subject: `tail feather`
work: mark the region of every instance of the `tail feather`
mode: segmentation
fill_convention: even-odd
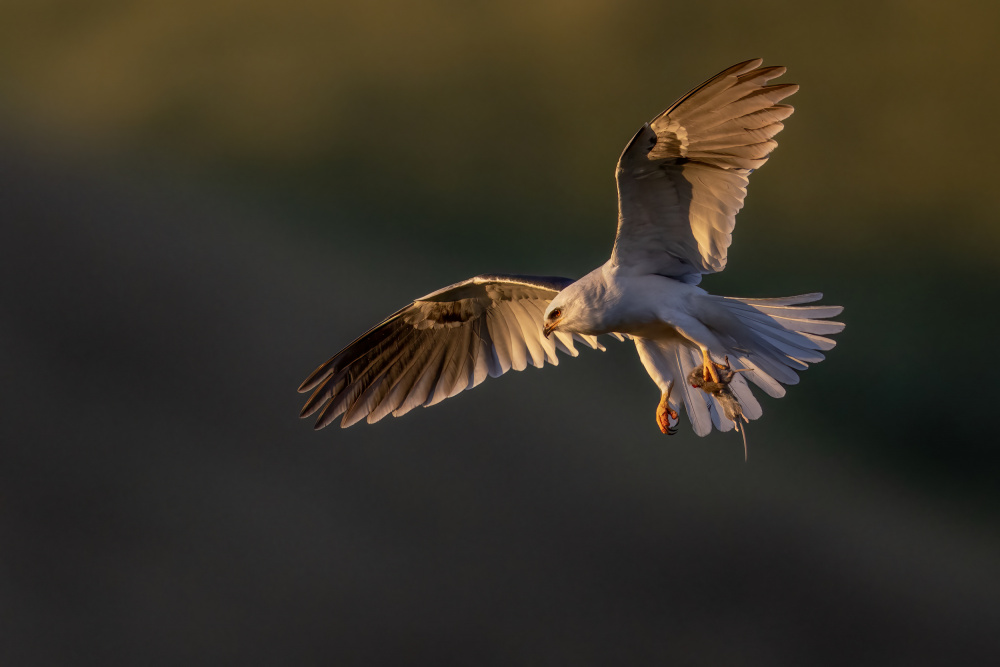
[[[777,306],[762,304],[753,304],[754,308],[769,315],[781,317],[795,316],[799,317],[806,316],[812,319],[823,319],[837,316],[842,312],[843,308],[839,306]]]
[[[791,359],[796,360],[801,364],[802,362],[817,363],[824,360],[825,356],[820,352],[815,350],[803,348],[794,343],[788,342],[781,337],[775,336],[768,333],[757,334],[760,339],[767,342],[768,344],[779,352],[786,355]],[[807,368],[800,365],[795,369],[804,370]]]
[[[843,330],[845,324],[827,319],[843,312],[840,306],[802,305],[822,299],[821,292],[795,296],[763,299],[707,296],[711,301],[721,307],[708,325],[723,348],[712,350],[713,354],[727,354],[732,368],[746,371],[736,374],[729,385],[747,421],[761,418],[763,411],[748,384],[753,383],[770,396],[778,398],[785,394],[785,385],[798,384],[798,371],[806,370],[810,364],[824,360],[826,352],[835,346],[835,341],[820,334],[834,334]],[[739,430],[745,439],[744,423],[738,425],[726,417],[722,406],[714,396],[689,384],[687,379],[692,370],[701,366],[701,355],[697,349],[676,339],[658,341],[636,337],[635,341],[644,365],[662,390],[671,389],[671,407],[678,409],[683,405],[695,433],[700,436],[708,435],[714,428],[721,431]]]
[[[759,403],[756,399],[744,377],[745,373],[738,373],[730,384],[730,388],[740,403],[744,416],[750,420],[754,420],[762,416],[763,411]]]
[[[738,297],[722,297],[722,298],[751,305],[770,306],[783,306],[798,305],[806,303],[811,303],[823,298],[823,293],[818,292],[804,294],[785,297],[752,298]]]
[[[801,333],[822,334],[832,334],[839,333],[844,327],[843,323],[833,321],[770,315],[749,306],[741,308],[735,308],[726,304],[735,316],[748,322],[753,322],[779,330],[789,330]]]
[[[761,340],[784,353],[808,361],[820,362],[825,358],[821,352],[817,350],[814,342],[798,333],[764,324],[755,324],[750,326],[744,336],[757,340]],[[740,343],[735,347],[745,347],[742,343],[750,342],[745,339],[735,338]]]
[[[827,321],[812,319],[804,319],[780,316],[772,316],[774,320],[781,324],[785,329],[793,329],[800,332],[806,332],[814,334],[836,334],[843,330],[844,324],[839,322]]]
[[[702,436],[709,434],[712,429],[712,421],[706,399],[711,398],[699,389],[690,386],[686,380],[691,371],[699,365],[700,361],[696,353],[689,348],[675,343],[670,346],[669,350],[676,364],[673,377],[676,379],[674,392],[679,387],[685,410],[696,434]]]
[[[794,384],[798,382],[796,371],[805,370],[810,363],[818,363],[826,358],[822,352],[833,348],[836,342],[818,334],[833,334],[843,330],[845,324],[825,319],[840,314],[844,308],[837,306],[804,306],[799,304],[814,302],[823,297],[820,292],[795,296],[765,299],[722,297],[717,301],[733,316],[720,323],[724,337],[739,341],[737,348],[727,351],[755,371],[747,374],[748,379],[772,395],[783,395],[784,391],[777,383]]]
[[[762,369],[754,364],[747,356],[739,356],[735,358],[740,362],[740,367],[751,369],[750,371],[741,374],[759,387],[770,396],[774,398],[780,398],[784,396],[786,392],[782,384]],[[796,374],[794,382],[785,384],[797,384],[798,378]]]
[[[744,358],[749,367],[765,374],[783,384],[790,385],[798,384],[799,379],[792,366],[787,363],[788,357],[762,337],[750,331],[741,341],[741,350],[746,350]]]

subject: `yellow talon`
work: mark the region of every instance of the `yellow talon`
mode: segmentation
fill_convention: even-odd
[[[708,350],[703,348],[702,350],[703,364],[704,378],[706,382],[711,381],[717,384],[719,383],[719,377],[716,369],[716,365],[710,358]]]
[[[669,403],[669,399],[672,387],[672,382],[666,392],[662,392],[660,402],[657,407],[656,412],[656,421],[662,433],[669,435],[675,434],[677,430],[675,426],[670,425],[671,418],[676,422],[678,419],[678,413],[670,408]]]

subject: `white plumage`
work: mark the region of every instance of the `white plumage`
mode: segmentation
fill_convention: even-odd
[[[645,368],[661,390],[661,409],[684,407],[697,435],[734,428],[714,396],[684,381],[696,367],[714,373],[710,360],[729,358],[735,368],[749,369],[735,375],[730,388],[748,420],[763,414],[747,382],[778,398],[808,365],[820,361],[835,342],[825,336],[841,331],[844,324],[827,320],[842,312],[839,306],[806,306],[822,297],[820,293],[766,300],[713,296],[698,286],[702,275],[724,270],[736,214],[742,208],[750,173],[765,163],[792,108],[779,102],[797,90],[794,84],[767,85],[786,70],[753,60],[730,67],[692,91],[641,128],[622,153],[616,172],[619,198],[618,231],[610,260],[580,279],[502,275],[482,275],[419,298],[363,335],[311,374],[298,390],[313,392],[302,411],[304,417],[322,409],[315,426],[320,429],[342,415],[341,426],[404,414],[415,407],[432,405],[509,370],[558,363],[557,350],[577,357],[576,343],[603,350],[596,336],[632,337]],[[657,421],[667,431],[659,410]]]

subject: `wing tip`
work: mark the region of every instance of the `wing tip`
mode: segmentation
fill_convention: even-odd
[[[758,68],[763,64],[763,58],[758,57],[749,59],[732,66],[726,70],[726,74],[734,74],[737,76],[742,75]]]
[[[322,379],[318,368],[304,380],[299,386],[297,390],[298,393],[305,393],[316,387]]]

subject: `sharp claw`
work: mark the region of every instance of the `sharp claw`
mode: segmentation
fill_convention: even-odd
[[[657,423],[662,433],[669,435],[674,435],[677,431],[676,426],[672,426],[670,422],[670,418],[676,420],[676,415],[670,415],[666,412],[663,416],[666,418],[661,421],[658,415]]]
[[[662,392],[661,399],[656,411],[656,422],[662,433],[668,435],[673,435],[677,432],[677,428],[671,425],[671,420],[677,421],[678,417],[678,413],[669,406],[670,389],[673,383],[671,382],[668,386],[666,391]]]

